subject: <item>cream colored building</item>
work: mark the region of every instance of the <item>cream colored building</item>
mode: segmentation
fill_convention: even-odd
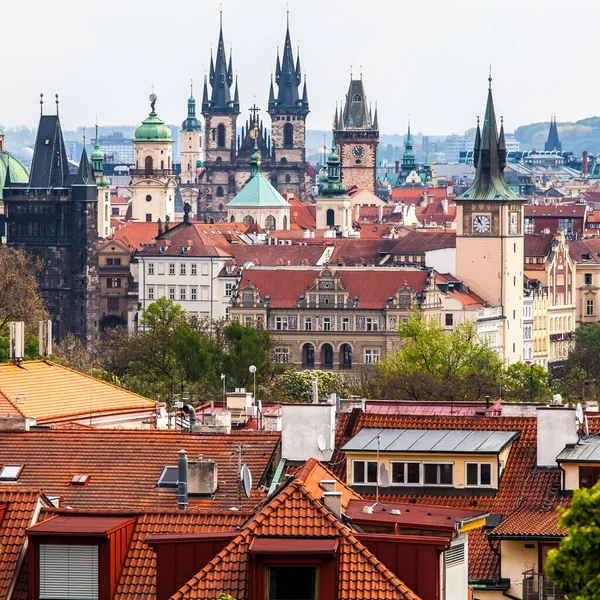
[[[172,150],[173,142],[170,130],[158,116],[154,109],[156,97],[151,95],[151,113],[136,130],[134,144],[135,168],[131,170],[132,216],[133,220],[149,222],[168,219],[173,221],[175,217],[175,201],[176,177],[172,162]]]
[[[95,127],[96,130],[94,146],[91,152],[92,167],[98,191],[98,236],[105,239],[112,233],[110,224],[111,214],[111,195],[110,182],[108,178],[104,176],[103,167],[104,155],[100,148],[98,133],[98,123]]]
[[[179,177],[179,188],[184,205],[187,202],[191,207],[191,212],[195,214],[199,213],[198,208],[199,186],[198,175],[203,163],[202,134],[202,126],[200,122],[196,117],[196,103],[193,94],[193,88],[191,88],[190,98],[188,100],[188,113],[187,118],[183,121],[180,133],[180,153],[181,171]]]
[[[509,187],[503,174],[506,164],[506,150],[503,125],[498,136],[492,96],[490,87],[482,132],[477,127],[474,155],[476,174],[474,182],[468,190],[457,198],[456,275],[492,306],[501,306],[503,314],[502,341],[506,365],[523,359],[523,260],[524,252],[523,229],[523,205],[525,200]]]
[[[574,290],[576,309],[576,326],[597,322],[600,314],[600,239],[596,238],[568,242],[569,254],[571,259],[575,265],[575,286]]]

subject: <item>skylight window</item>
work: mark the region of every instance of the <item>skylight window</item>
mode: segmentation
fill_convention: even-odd
[[[20,466],[14,465],[5,465],[0,472],[0,481],[16,481],[18,478],[23,467],[19,465]]]
[[[88,483],[90,475],[74,475],[71,481],[71,485],[76,486],[84,486]]]
[[[166,466],[163,470],[157,484],[157,487],[162,488],[177,488],[178,482],[178,467],[174,466]]]

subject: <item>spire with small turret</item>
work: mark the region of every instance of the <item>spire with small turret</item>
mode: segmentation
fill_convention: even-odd
[[[405,141],[405,149],[403,155],[401,166],[401,171],[404,177],[405,177],[410,173],[416,168],[415,154],[414,154],[412,137],[411,132],[410,121],[408,121],[408,126],[407,135]]]
[[[562,144],[560,141],[557,126],[556,117],[551,117],[551,118],[548,136],[547,140],[545,143],[545,151],[555,151],[562,152]]]
[[[193,85],[194,84],[190,83],[190,96],[188,100],[188,111],[187,118],[183,121],[182,126],[182,131],[188,132],[197,131],[201,131],[202,127],[200,121],[196,117],[196,103],[195,99],[193,95]]]

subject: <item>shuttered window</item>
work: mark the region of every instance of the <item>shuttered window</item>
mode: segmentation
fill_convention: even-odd
[[[39,596],[40,600],[98,600],[98,545],[74,545],[40,544],[39,552],[40,556],[39,587],[40,592]]]

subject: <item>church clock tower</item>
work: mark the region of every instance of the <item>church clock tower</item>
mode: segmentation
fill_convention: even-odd
[[[379,141],[379,132],[377,107],[373,118],[367,102],[361,74],[360,80],[351,79],[345,103],[338,114],[336,109],[335,130],[334,137],[341,161],[341,172],[342,182],[349,188],[353,186],[375,192],[376,184],[376,152]]]
[[[474,153],[475,179],[470,188],[456,199],[457,208],[456,275],[493,306],[501,306],[503,317],[502,343],[505,363],[509,364],[522,359],[523,342],[522,325],[523,303],[523,268],[524,256],[523,207],[525,200],[508,186],[504,176],[506,164],[506,147],[503,123],[498,134],[492,94],[490,77],[486,111],[482,129],[477,125]]]

